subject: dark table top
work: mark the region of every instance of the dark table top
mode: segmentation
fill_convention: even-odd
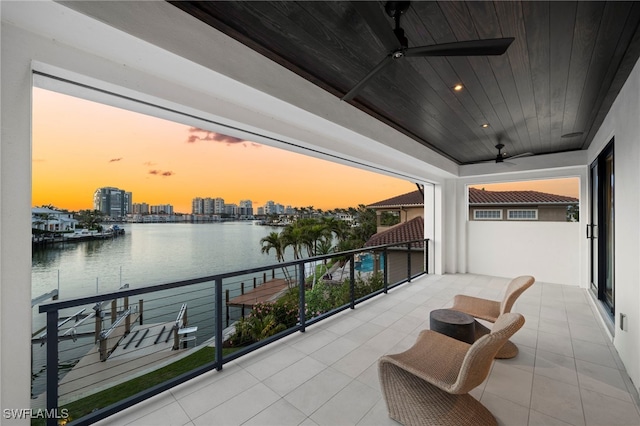
[[[457,325],[464,325],[474,323],[475,319],[471,316],[465,313],[457,311],[450,309],[439,309],[431,311],[430,316],[431,319],[444,323],[452,324]]]

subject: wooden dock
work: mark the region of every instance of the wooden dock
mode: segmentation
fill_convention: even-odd
[[[60,397],[61,404],[68,403],[148,373],[178,360],[207,345],[203,345],[186,349],[172,350],[174,343],[172,328],[176,322],[136,325],[128,336],[125,336],[106,361],[101,361],[99,346],[95,345],[60,381],[58,390]],[[46,392],[38,397],[33,406],[44,407],[46,396]]]
[[[227,306],[246,307],[253,307],[255,304],[277,300],[276,299],[289,288],[289,284],[285,279],[277,278],[265,282],[261,285],[227,301]]]

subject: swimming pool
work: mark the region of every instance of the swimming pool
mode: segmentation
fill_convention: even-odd
[[[363,272],[372,272],[374,267],[374,257],[372,253],[367,253],[360,256],[360,261],[355,261],[354,267],[356,271]],[[380,255],[380,270],[384,270],[384,258]]]

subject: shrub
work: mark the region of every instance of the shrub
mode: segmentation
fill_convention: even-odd
[[[322,282],[317,283],[312,290],[306,292],[305,297],[306,304],[305,313],[308,318],[312,318],[349,302],[349,289],[348,280],[343,283],[338,285],[329,284]]]

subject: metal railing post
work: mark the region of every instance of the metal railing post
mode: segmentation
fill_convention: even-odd
[[[407,246],[407,281],[411,283],[411,243],[408,243]]]
[[[356,257],[352,254],[350,257],[350,308],[353,309],[355,308],[355,266],[354,262]]]
[[[215,283],[215,346],[216,364],[217,362],[216,370],[222,370],[223,347],[223,326],[222,303],[222,278],[216,278]]]
[[[426,261],[425,266],[425,273],[428,274],[429,272],[429,239],[427,239],[424,241],[425,249],[425,257]]]
[[[388,292],[388,263],[387,248],[384,248],[383,253],[383,265],[384,263],[383,270],[383,277],[384,293],[387,294]]]
[[[306,315],[305,289],[305,284],[304,263],[301,263],[299,267],[298,279],[299,283],[298,287],[299,289],[299,305],[300,331],[305,333]]]
[[[46,369],[46,383],[47,393],[46,397],[47,411],[57,410],[58,406],[58,327],[59,311],[56,309],[47,312],[47,330]],[[57,420],[53,416],[46,419],[47,426],[53,426],[57,425]]]

